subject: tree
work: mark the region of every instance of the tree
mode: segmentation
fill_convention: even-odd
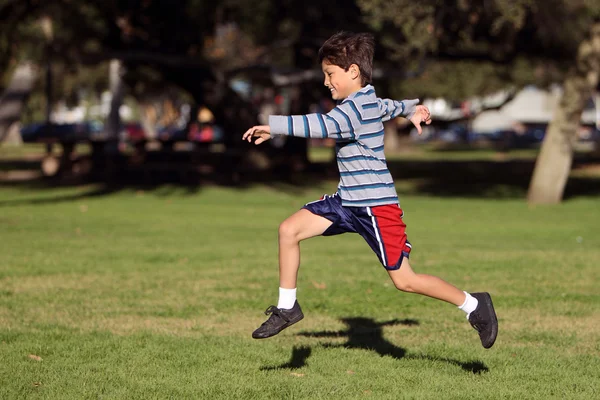
[[[171,2],[158,0],[88,2],[83,0],[50,0],[41,2],[33,0],[0,0],[0,13],[3,23],[0,27],[0,67],[2,72],[23,60],[42,65],[49,56],[53,59],[53,81],[58,83],[56,87],[57,97],[68,98],[82,86],[95,90],[105,90],[108,85],[108,60],[119,59],[125,64],[129,72],[123,79],[128,83],[132,94],[146,95],[144,88],[163,88],[171,83],[181,86],[194,96],[201,99],[204,92],[204,82],[215,79],[202,52],[203,38],[213,33],[215,24],[212,19],[216,6],[214,2],[190,0],[176,6]],[[48,49],[38,20],[50,15],[54,30],[53,38]],[[102,78],[96,72],[97,66],[105,64]],[[198,56],[193,55],[194,46],[201,49]],[[81,74],[82,69],[91,73]]]
[[[426,0],[418,3],[408,0],[357,0],[371,26],[375,30],[388,53],[386,58],[396,63],[399,68],[416,69],[418,65],[424,65],[422,73],[401,83],[404,88],[420,88],[419,93],[430,96],[441,96],[459,100],[470,96],[484,94],[505,88],[509,85],[521,85],[533,82],[543,83],[560,77],[559,73],[575,54],[577,46],[585,35],[590,21],[589,13],[592,7],[584,2],[570,2],[566,0],[472,0]]]
[[[418,3],[407,0],[357,0],[371,25],[382,37],[382,41],[392,53],[392,57],[402,61],[409,66],[418,62],[425,64],[424,73],[415,79],[405,81],[396,87],[411,92],[419,91],[425,95],[461,99],[474,95],[482,95],[507,86],[521,86],[528,83],[546,84],[564,80],[564,96],[548,129],[536,166],[528,196],[530,202],[560,202],[570,169],[573,152],[571,142],[576,135],[584,104],[598,85],[600,44],[599,23],[593,24],[591,35],[587,36],[594,19],[600,16],[600,3],[593,0],[574,1],[564,0],[485,0],[463,1],[426,0]],[[575,63],[569,74],[568,67]]]
[[[82,0],[0,0],[0,70],[4,71],[24,59],[40,63],[44,58],[43,37],[36,22],[44,15],[52,15],[55,31],[51,50],[55,63],[66,77],[71,70],[88,69],[110,59],[120,59],[127,72],[123,78],[130,91],[141,98],[172,83],[187,90],[197,103],[210,104],[234,143],[238,133],[255,121],[255,112],[250,104],[231,90],[226,83],[231,70],[248,74],[252,67],[305,68],[312,67],[321,42],[336,31],[373,29],[376,33],[377,46],[376,63],[387,71],[396,70],[403,80],[389,84],[391,97],[412,92],[420,96],[442,96],[457,100],[488,93],[507,86],[518,86],[533,82],[542,84],[560,80],[576,56],[577,48],[587,34],[593,17],[600,15],[598,0],[422,0],[353,0],[338,8],[338,2],[279,0],[255,0],[251,4],[238,0],[182,0],[175,5],[169,0],[108,0],[104,2],[90,2]],[[109,74],[105,73],[101,82],[106,87]]]
[[[528,201],[532,204],[551,204],[558,203],[562,200],[571,167],[573,155],[573,145],[584,108],[585,104],[598,87],[600,75],[600,22],[595,22],[591,28],[589,37],[581,43],[575,63],[564,82],[562,99],[549,126],[538,157],[528,192]]]
[[[26,100],[33,87],[34,81],[36,77],[36,72],[35,67],[30,63],[24,62],[16,66],[9,84],[0,98],[0,143],[4,139],[12,125],[19,120]]]
[[[81,0],[0,0],[0,13],[3,23],[0,29],[0,68],[5,69],[11,60],[26,59],[41,64],[45,57],[41,32],[35,23],[41,16],[52,15],[55,32],[51,50],[56,69],[63,65],[66,72],[89,68],[112,59],[120,59],[127,72],[123,78],[132,93],[142,98],[163,89],[169,83],[185,89],[197,103],[206,103],[213,106],[216,118],[225,126],[227,132],[238,133],[255,121],[251,107],[235,95],[228,87],[226,80],[229,71],[242,69],[258,64],[286,67],[305,67],[308,59],[315,55],[322,36],[331,34],[336,28],[335,24],[360,25],[360,13],[354,5],[342,9],[314,0],[309,0],[301,4],[290,0],[257,0],[250,4],[236,0],[213,1],[205,0],[184,0],[175,4],[168,0],[139,0],[92,2]]]

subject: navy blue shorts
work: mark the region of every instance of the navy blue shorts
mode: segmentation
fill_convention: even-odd
[[[303,207],[312,213],[330,220],[333,224],[321,235],[330,236],[345,233],[357,233],[363,237],[378,257],[382,265],[388,270],[395,270],[400,268],[403,258],[409,257],[411,246],[407,239],[406,226],[402,220],[403,212],[398,204],[367,207],[352,207],[342,206],[340,197],[337,193],[331,196],[325,195],[319,200],[308,203]]]

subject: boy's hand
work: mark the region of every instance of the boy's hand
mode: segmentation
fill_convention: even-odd
[[[252,137],[256,137],[255,144],[257,145],[262,143],[270,139],[271,135],[270,134],[270,125],[258,125],[260,126],[255,126],[247,130],[243,135],[242,140],[246,140],[251,143]]]
[[[431,117],[429,109],[423,105],[417,105],[416,110],[414,114],[410,120],[415,126],[417,130],[419,135],[422,133],[421,123],[424,122],[428,125],[431,124]]]

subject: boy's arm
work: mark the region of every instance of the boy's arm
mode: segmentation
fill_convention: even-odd
[[[419,99],[398,101],[389,99],[383,99],[377,98],[378,103],[383,122],[387,121],[400,116],[410,120],[415,113],[416,107],[419,103]]]
[[[337,106],[327,114],[319,114],[317,113],[304,115],[284,116],[269,116],[269,125],[271,135],[284,135],[309,138],[355,139],[355,130],[360,124],[357,113],[353,108],[352,102],[346,102]]]

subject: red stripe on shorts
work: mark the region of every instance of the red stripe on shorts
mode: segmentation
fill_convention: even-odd
[[[375,216],[383,246],[387,263],[387,267],[394,267],[400,259],[402,252],[410,253],[411,248],[406,245],[407,240],[406,229],[406,225],[402,219],[402,209],[397,205],[394,204],[390,205],[384,205],[371,207],[371,213]]]

